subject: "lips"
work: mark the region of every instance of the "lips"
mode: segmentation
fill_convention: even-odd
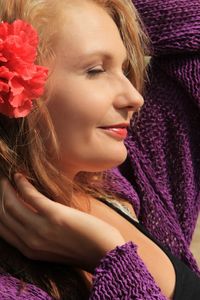
[[[100,127],[98,127],[104,131],[108,134],[116,138],[122,140],[120,139],[125,139],[127,136],[127,127],[130,125],[126,123],[127,124],[122,123],[124,124],[119,124],[107,126]]]
[[[115,135],[124,139],[127,137],[127,129],[125,128],[105,128],[104,130],[108,131],[109,132],[114,135]]]
[[[116,128],[125,128],[129,127],[129,123],[123,123],[119,124],[116,124],[104,126],[98,127],[103,129]]]

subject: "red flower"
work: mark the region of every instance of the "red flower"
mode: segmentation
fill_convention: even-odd
[[[21,20],[17,20],[11,24],[5,23],[7,22],[0,23],[0,113],[1,113],[10,117],[18,118],[27,116],[33,107],[32,102],[41,96],[44,92],[44,88],[48,73],[48,69],[42,66],[39,66],[34,63],[36,59],[38,40],[38,36],[36,30],[30,25]]]

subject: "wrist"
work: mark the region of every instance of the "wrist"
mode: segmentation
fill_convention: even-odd
[[[110,251],[115,249],[118,246],[124,245],[126,241],[125,240],[119,231],[115,228],[114,227],[112,231],[109,231],[109,235],[105,237],[104,238],[100,244],[99,244],[97,253],[96,254],[90,262],[90,264],[86,271],[87,271],[93,274],[95,269],[99,264],[102,258],[107,255]]]

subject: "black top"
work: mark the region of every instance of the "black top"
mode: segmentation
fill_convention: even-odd
[[[153,237],[151,235],[144,227],[144,226],[139,223],[130,217],[116,206],[102,198],[96,198],[107,205],[112,208],[131,223],[140,231],[160,247],[166,254],[169,258],[174,268],[176,276],[176,279],[174,295],[173,300],[200,300],[200,278],[187,266],[180,260],[176,257],[167,249],[162,245]]]

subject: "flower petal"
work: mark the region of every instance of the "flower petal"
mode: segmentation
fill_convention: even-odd
[[[27,99],[23,104],[24,105],[13,108],[12,112],[12,116],[16,118],[22,117],[26,117],[30,112],[33,106],[32,103],[33,102]]]
[[[36,30],[29,24],[21,20],[17,20],[10,24],[4,22],[0,23],[0,61],[1,65],[0,70],[0,112],[8,116],[17,118],[26,116],[31,110],[33,106],[31,103],[44,93],[44,89],[48,76],[48,69],[42,66],[35,65],[36,55],[37,53],[38,37]]]
[[[1,93],[8,93],[9,91],[9,85],[6,83],[0,80],[0,96],[1,94],[4,95]]]

